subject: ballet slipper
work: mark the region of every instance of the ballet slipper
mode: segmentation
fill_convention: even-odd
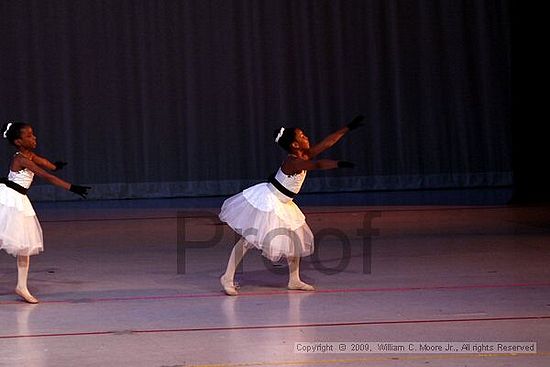
[[[39,303],[39,300],[33,296],[32,296],[28,290],[24,291],[17,288],[14,290],[16,291],[14,292],[22,298],[23,298],[25,302],[32,304],[36,304]]]
[[[299,282],[289,282],[288,285],[288,289],[291,290],[311,291],[315,291],[315,289],[313,286],[302,281],[297,281]]]
[[[223,288],[225,293],[230,296],[234,296],[238,295],[238,292],[234,283],[231,281],[226,280],[225,275],[220,276],[220,282]]]

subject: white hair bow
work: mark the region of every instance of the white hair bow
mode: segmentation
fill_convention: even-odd
[[[7,138],[7,133],[9,130],[12,124],[11,122],[9,123],[8,123],[6,128],[4,132],[3,133],[3,137],[6,138]]]
[[[285,128],[283,127],[282,126],[278,134],[275,139],[275,142],[278,143],[278,142],[282,136],[284,132]]]

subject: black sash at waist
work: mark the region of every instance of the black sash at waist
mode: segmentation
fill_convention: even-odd
[[[289,190],[282,185],[275,177],[275,172],[274,174],[270,175],[268,179],[268,182],[272,184],[276,189],[286,196],[290,198],[294,198],[297,194]]]
[[[24,195],[26,195],[28,191],[28,189],[14,182],[9,180],[5,177],[0,177],[0,183],[1,183],[14,190]]]

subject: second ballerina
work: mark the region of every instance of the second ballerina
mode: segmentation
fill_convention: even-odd
[[[263,255],[274,262],[286,257],[289,268],[288,289],[293,290],[313,291],[315,287],[302,281],[299,272],[300,258],[310,255],[314,252],[314,237],[305,220],[305,216],[292,200],[298,194],[309,170],[324,170],[338,168],[354,167],[353,163],[346,161],[326,159],[314,160],[314,158],[338,142],[346,133],[363,125],[364,116],[358,116],[346,126],[329,135],[319,143],[311,146],[308,138],[300,128],[280,128],[274,132],[275,142],[289,153],[276,173],[266,182],[255,185],[229,198],[223,203],[219,217],[222,222],[226,222],[232,229],[242,236],[232,249],[225,273],[221,276],[220,281],[225,293],[232,296],[239,294],[234,283],[235,270],[247,251],[252,248],[260,249]]]

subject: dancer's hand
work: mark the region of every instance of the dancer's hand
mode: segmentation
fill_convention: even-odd
[[[354,168],[355,166],[356,165],[352,162],[343,160],[341,160],[337,162],[337,167],[340,168]]]
[[[361,115],[357,115],[351,122],[346,125],[347,127],[350,131],[358,128],[365,125],[363,121],[365,117],[366,116]]]
[[[69,191],[81,196],[82,198],[86,199],[86,195],[88,194],[88,190],[92,188],[91,187],[85,186],[76,185],[72,184],[70,187]]]
[[[53,163],[55,167],[54,171],[58,171],[62,169],[63,167],[67,165],[67,162],[61,161],[57,161]]]

